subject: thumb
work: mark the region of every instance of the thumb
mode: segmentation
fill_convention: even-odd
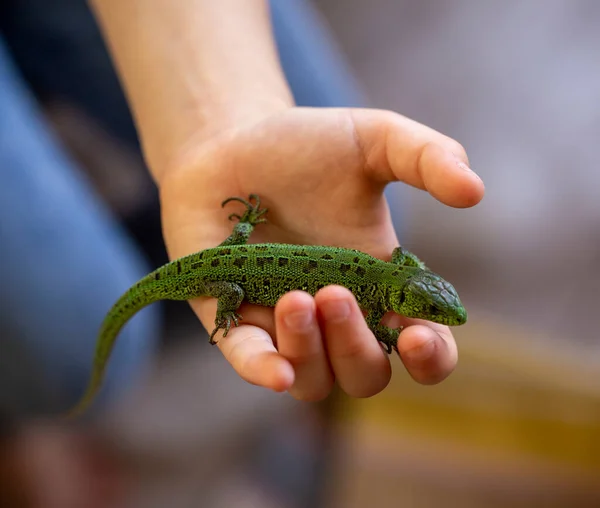
[[[358,145],[363,153],[365,170],[370,178],[381,183],[401,181],[414,187],[428,191],[434,198],[447,205],[458,208],[466,208],[476,205],[484,196],[484,185],[479,176],[470,169],[466,152],[460,143],[426,126],[398,114],[388,111],[368,109],[349,109]]]

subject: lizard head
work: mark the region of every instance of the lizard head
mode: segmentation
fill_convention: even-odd
[[[440,276],[430,271],[426,270],[417,273],[408,280],[401,290],[392,294],[392,302],[393,311],[406,317],[422,319],[450,326],[456,326],[464,324],[467,319],[467,313],[454,287]]]

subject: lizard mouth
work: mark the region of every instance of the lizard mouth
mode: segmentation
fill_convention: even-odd
[[[462,307],[458,309],[454,318],[455,323],[452,323],[457,326],[465,324],[467,321],[467,313],[465,308],[463,307]]]
[[[467,320],[467,313],[465,308],[461,306],[457,308],[443,312],[432,312],[430,315],[429,320],[436,323],[448,326],[459,326],[464,324]]]

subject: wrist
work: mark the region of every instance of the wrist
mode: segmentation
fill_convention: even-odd
[[[175,2],[138,0],[92,0],[92,4],[108,43],[130,104],[146,160],[155,180],[159,182],[167,168],[176,166],[175,160],[194,143],[203,143],[226,131],[250,124],[292,105],[293,100],[280,64],[272,34],[268,2],[264,0],[225,0],[217,2],[185,0]]]

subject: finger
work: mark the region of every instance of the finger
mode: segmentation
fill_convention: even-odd
[[[466,152],[460,143],[432,129],[405,117],[388,111],[361,109],[350,109],[349,113],[353,126],[359,148],[362,151],[366,169],[373,179],[384,182],[401,181],[418,188],[426,190],[437,199],[447,205],[460,208],[475,206],[483,197],[484,185],[481,179],[470,168]]]
[[[340,386],[345,392],[354,397],[368,397],[376,394],[383,390],[389,382],[391,375],[391,368],[389,360],[369,329],[354,297],[348,289],[340,286],[328,286],[319,291],[315,296],[318,317],[325,340],[330,363]]]
[[[289,361],[279,354],[268,331],[274,329],[271,309],[258,308],[250,305],[242,305],[239,310],[243,317],[244,323],[237,327],[232,326],[226,337],[222,337],[222,331],[218,332],[215,337],[219,349],[241,378],[250,383],[280,392],[288,390],[294,384],[294,370]],[[216,299],[196,299],[191,303],[194,310],[208,330],[212,330],[216,308]]]
[[[217,339],[220,350],[241,378],[253,384],[271,389],[278,392],[289,390],[294,381],[294,370],[290,362],[278,353],[269,334],[261,328],[251,325],[242,325],[230,331],[226,338]]]
[[[401,333],[398,342],[398,351],[401,359],[412,378],[421,384],[428,385],[436,384],[444,380],[452,373],[456,366],[458,358],[456,343],[448,327],[431,323],[408,326]]]
[[[300,291],[293,291],[283,296],[278,303],[275,310],[275,321],[277,329],[277,345],[279,353],[290,362],[294,369],[295,375],[295,382],[288,391],[292,396],[299,400],[314,401],[321,400],[329,394],[332,388],[334,379],[327,358],[316,316],[316,307],[314,299],[308,294]]]

